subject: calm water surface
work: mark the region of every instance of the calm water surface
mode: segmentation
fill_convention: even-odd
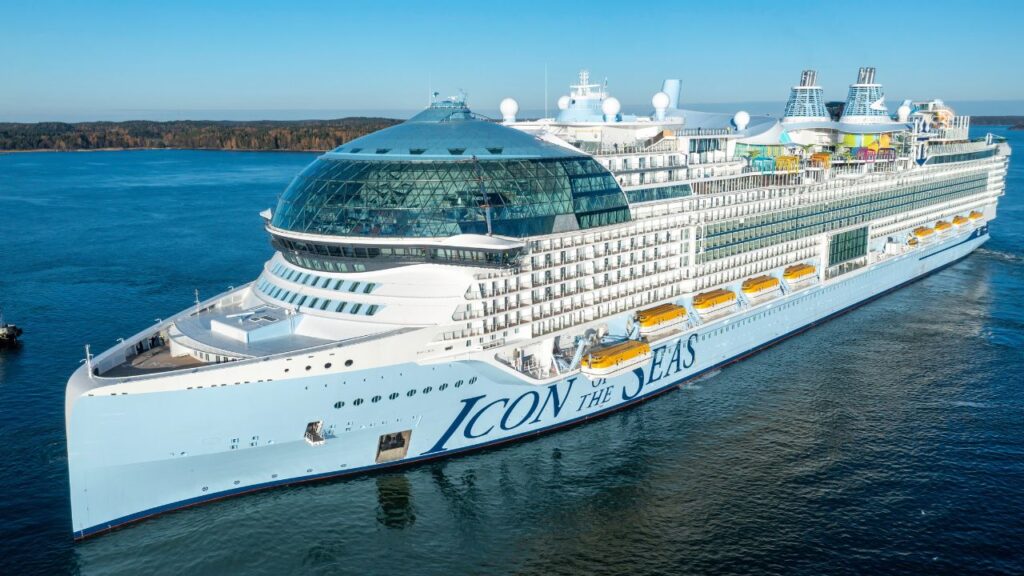
[[[26,331],[24,349],[0,354],[0,574],[159,574],[288,573],[718,573],[1024,573],[1024,159],[1016,159],[990,242],[966,261],[652,402],[583,426],[527,442],[395,472],[265,492],[174,513],[77,545],[71,539],[63,417],[64,386],[87,341],[99,349],[191,304],[195,288],[205,297],[254,278],[271,252],[258,217],[313,155],[176,151],[0,155],[0,304]],[[1009,133],[1012,142],[1024,153],[1024,133]]]

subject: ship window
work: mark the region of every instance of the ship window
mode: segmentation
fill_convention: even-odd
[[[330,300],[324,300],[320,307],[321,310],[325,310],[328,308],[332,301]]]
[[[425,152],[425,148],[410,148],[408,152],[412,155],[420,155],[424,153]]]
[[[373,316],[377,311],[378,309],[378,305],[372,305],[368,306],[366,314],[369,316]]]
[[[321,285],[322,288],[327,288],[330,282],[330,278],[326,278],[325,276]]]
[[[363,149],[361,148],[357,147],[349,150],[349,153],[355,154],[360,152]]]
[[[432,387],[428,386],[429,387],[424,388],[422,392],[424,394],[429,394],[433,389]]]
[[[376,403],[380,401],[381,400],[381,396],[380,395],[376,395],[372,397],[371,400],[372,403]]]
[[[309,307],[311,308],[315,308],[319,302],[319,298],[314,297],[310,302]]]
[[[465,148],[448,148],[448,152],[452,155],[461,155],[465,152]]]
[[[488,147],[487,149],[490,154],[500,155],[503,151],[503,147]]]
[[[325,363],[324,367],[325,369],[329,369],[332,367],[332,363],[328,362],[329,363]]]
[[[377,149],[376,150],[376,154],[385,154],[389,152],[391,150],[388,148],[379,148]]]
[[[340,301],[336,308],[336,312],[342,313],[346,308],[347,302],[342,301],[341,303]]]
[[[459,380],[454,383],[454,387],[458,388],[459,386],[460,388],[463,383],[463,380]]]
[[[364,399],[358,398],[354,400],[353,403],[354,406],[358,406],[362,404]]]
[[[448,384],[446,383],[444,383],[439,386],[439,391],[443,391],[447,389],[448,388]]]
[[[469,379],[468,384],[472,385],[473,384],[477,381],[477,377],[474,376]]]
[[[351,314],[358,314],[358,313],[362,306],[362,304],[356,303],[356,305],[355,303],[350,311]]]
[[[368,294],[374,289],[375,285],[374,283],[367,283],[363,291],[364,293]]]
[[[302,298],[297,302],[296,306],[302,306],[305,302],[307,300],[307,296],[302,296]]]
[[[407,396],[410,397],[414,396],[416,394],[416,390],[414,389],[412,389],[407,392]]]
[[[389,397],[390,400],[394,400],[398,398],[399,396],[400,395],[396,392],[394,392],[390,394]]]
[[[344,402],[340,401],[339,401],[335,403],[334,406],[335,409],[339,409],[344,406]]]
[[[345,366],[348,367],[352,366],[353,362],[351,359],[345,361]]]
[[[335,290],[340,290],[340,289],[344,282],[344,281],[340,279],[335,282],[335,284],[333,288]]]
[[[360,286],[360,282],[354,282],[349,288],[349,292],[356,292],[359,286]]]

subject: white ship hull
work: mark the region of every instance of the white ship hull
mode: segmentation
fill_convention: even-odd
[[[78,395],[92,386],[85,366],[76,372],[69,385],[67,433],[74,535],[78,539],[172,509],[279,485],[317,480],[428,460],[527,437],[584,421],[644,400],[772,344],[965,257],[988,239],[987,226],[956,231],[908,253],[884,259],[827,281],[801,284],[784,294],[663,339],[652,336],[653,357],[624,374],[608,379],[591,380],[577,371],[555,381],[536,384],[512,376],[508,369],[482,360],[420,365],[408,363],[343,373],[297,372],[294,377],[270,379],[260,363],[251,364],[248,383],[226,383],[201,389]],[[296,433],[312,421],[323,421],[324,443],[315,446]],[[382,447],[382,435],[406,432],[399,447]]]

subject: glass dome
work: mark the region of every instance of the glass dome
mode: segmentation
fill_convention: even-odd
[[[283,230],[327,235],[365,237],[444,237],[468,233],[523,237],[596,227],[630,220],[627,199],[611,174],[591,157],[539,140],[524,132],[475,118],[467,109],[448,105],[449,111],[436,105],[403,124],[355,140],[317,159],[289,185],[273,214],[272,225]]]

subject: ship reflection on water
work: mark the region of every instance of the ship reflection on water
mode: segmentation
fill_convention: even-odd
[[[408,477],[404,474],[389,474],[376,478],[378,504],[376,516],[379,523],[387,528],[400,529],[412,526],[416,520],[415,508],[413,504],[412,491]]]

